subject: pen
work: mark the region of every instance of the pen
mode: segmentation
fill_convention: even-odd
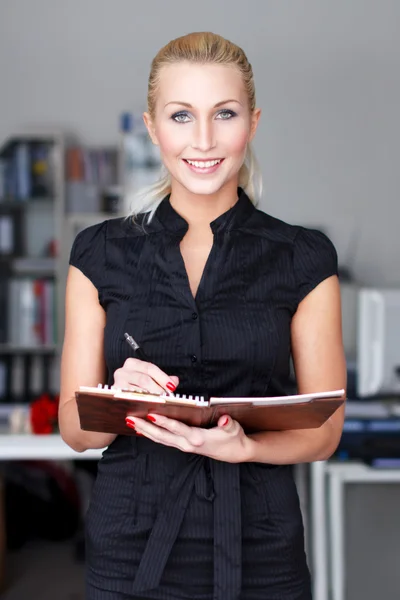
[[[127,342],[131,347],[134,350],[136,357],[143,361],[150,362],[150,360],[142,349],[132,336],[125,332],[124,336]],[[169,396],[174,396],[174,395],[169,389],[165,389],[164,393],[168,395]]]
[[[131,347],[134,350],[136,357],[143,361],[150,362],[149,358],[147,356],[143,350],[139,345],[134,339],[132,336],[125,332],[124,336],[127,342]]]

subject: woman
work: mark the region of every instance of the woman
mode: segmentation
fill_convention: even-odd
[[[80,431],[74,392],[81,385],[96,385],[101,382],[132,389],[143,388],[153,392],[206,393],[222,396],[259,396],[275,394],[275,383],[286,386],[292,353],[299,393],[344,388],[345,379],[336,252],[323,234],[284,223],[255,209],[256,173],[250,148],[259,120],[251,66],[241,48],[212,33],[195,33],[175,40],[159,51],[152,64],[148,93],[148,112],[143,116],[153,143],[158,144],[167,174],[127,219],[116,219],[84,229],[73,245],[66,295],[66,328],[62,362],[60,425],[63,439],[77,451],[108,446],[101,459],[87,519],[87,600],[119,600],[126,599],[310,600],[310,581],[304,550],[303,527],[291,464],[329,458],[338,444],[344,419],[341,408],[320,429],[262,433],[247,436],[236,421],[224,415],[214,429],[202,430],[153,414],[147,419],[127,418],[127,427],[135,428],[137,436],[117,436]],[[141,343],[150,358],[148,363],[132,357],[123,336],[126,331]]]

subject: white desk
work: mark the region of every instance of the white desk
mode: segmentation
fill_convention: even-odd
[[[344,488],[347,483],[400,483],[400,469],[383,469],[373,468],[358,462],[340,463],[327,461],[311,463],[311,510],[310,519],[311,523],[312,549],[313,600],[345,600],[345,583],[346,579],[345,564],[345,532],[346,526],[345,517]]]
[[[55,460],[100,459],[102,454],[103,450],[88,450],[82,453],[74,452],[62,439],[59,434],[43,435],[23,434],[19,435],[5,434],[0,434],[0,461],[21,460]]]

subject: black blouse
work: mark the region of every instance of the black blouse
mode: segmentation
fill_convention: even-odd
[[[289,376],[290,354],[290,323],[299,303],[322,280],[337,273],[337,255],[332,243],[321,232],[287,224],[257,209],[240,188],[238,203],[210,224],[215,239],[195,299],[191,292],[179,245],[188,228],[187,223],[172,207],[168,196],[161,202],[150,224],[144,224],[144,214],[134,223],[118,217],[90,227],[78,234],[72,248],[70,263],[82,271],[97,288],[100,302],[107,314],[104,349],[110,385],[113,381],[113,373],[131,353],[123,335],[127,331],[142,345],[150,360],[170,375],[176,375],[180,377],[179,393],[203,393],[220,396],[262,396],[275,393],[269,386],[271,378],[284,386]]]
[[[97,288],[100,302],[106,313],[104,349],[109,384],[113,384],[113,373],[132,354],[123,334],[127,331],[140,343],[151,360],[167,373],[181,378],[177,393],[225,396],[261,396],[275,394],[288,381],[291,349],[290,324],[299,303],[322,280],[337,273],[337,256],[332,244],[323,233],[287,224],[256,209],[244,192],[239,189],[239,199],[233,207],[211,223],[214,241],[195,299],[192,295],[179,245],[188,228],[187,223],[172,207],[167,196],[160,204],[152,221],[147,225],[143,215],[137,220],[112,219],[85,229],[76,237],[69,262],[82,271]],[[239,464],[223,463],[198,455],[188,455],[183,467],[178,466],[168,491],[158,489],[159,471],[154,476],[153,488],[147,483],[142,493],[164,496],[163,508],[158,511],[148,542],[138,541],[124,516],[125,530],[111,556],[105,554],[100,543],[90,568],[94,586],[131,594],[155,591],[149,598],[174,597],[173,593],[157,592],[170,556],[181,530],[188,508],[196,499],[192,492],[196,488],[205,502],[213,501],[214,599],[238,598],[242,587],[242,544],[241,505],[248,511],[260,511],[260,500],[248,500],[253,484]],[[255,576],[258,582],[273,576],[266,567],[270,554],[281,556],[282,573],[287,573],[289,567],[303,572],[302,537],[293,538],[301,515],[293,495],[293,486],[282,470],[273,471],[266,487],[271,507],[278,502],[285,514],[287,537],[279,535],[271,541],[270,529],[254,529],[252,534],[266,537],[257,559],[264,558]],[[122,518],[117,508],[128,494],[127,487],[132,476],[131,452],[126,450],[125,463],[111,446],[99,468],[101,500],[93,504],[88,528],[90,540],[107,539]],[[157,466],[179,460],[173,450],[138,437],[136,442],[140,452],[157,453]],[[123,556],[141,557],[137,573],[106,579],[111,564],[125,565]],[[194,546],[193,561],[204,555],[204,548]],[[120,449],[129,438],[120,436],[112,446]],[[210,476],[214,493],[209,495],[205,483]],[[301,598],[298,594],[287,592],[278,597]],[[124,467],[126,476],[115,479]],[[117,466],[110,460],[114,455],[119,461]]]

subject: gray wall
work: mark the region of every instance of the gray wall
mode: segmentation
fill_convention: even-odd
[[[399,196],[400,120],[400,2],[396,0],[208,0],[197,2],[167,0],[0,0],[0,139],[26,125],[62,126],[88,143],[116,143],[118,115],[124,109],[141,110],[144,106],[149,65],[156,51],[171,38],[195,30],[215,30],[243,46],[254,66],[259,104],[264,112],[255,147],[264,173],[265,191],[262,208],[287,221],[324,227],[337,245],[342,263],[349,262],[362,284],[400,284],[400,207]],[[379,588],[379,557],[398,556],[398,538],[389,541],[385,533],[369,547],[362,533],[371,512],[360,514],[356,507],[352,514],[348,568],[356,574],[348,583],[349,600],[377,598]],[[360,488],[349,507],[366,506],[364,494]],[[380,501],[381,512],[394,505],[388,492]],[[389,589],[398,590],[398,576],[393,570]],[[370,568],[377,560],[378,565],[363,582],[363,567]],[[368,554],[375,549],[373,561]]]
[[[263,118],[255,145],[264,176],[265,188],[262,208],[288,221],[324,227],[338,247],[341,263],[349,263],[360,282],[370,284],[400,284],[399,186],[400,94],[400,2],[393,0],[205,0],[200,3],[175,0],[68,0],[0,0],[0,139],[25,125],[42,124],[60,126],[76,133],[87,143],[112,143],[116,141],[119,112],[125,109],[141,110],[145,104],[146,84],[150,62],[158,48],[172,38],[193,30],[215,30],[243,46],[254,66],[259,104],[263,110]]]

